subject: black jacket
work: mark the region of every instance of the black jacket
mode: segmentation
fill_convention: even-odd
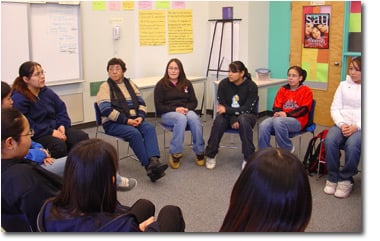
[[[24,159],[2,159],[1,164],[1,219],[2,227],[8,232],[15,232],[36,231],[36,220],[38,213],[44,202],[48,198],[56,195],[62,186],[62,178],[44,169],[34,162]]]

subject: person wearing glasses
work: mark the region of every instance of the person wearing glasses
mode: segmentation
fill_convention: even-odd
[[[71,127],[71,121],[65,104],[53,90],[46,86],[45,79],[45,73],[40,64],[32,61],[26,61],[19,68],[19,75],[15,80],[12,86],[12,94],[13,106],[24,114],[27,118],[32,128],[35,132],[32,139],[37,142],[43,145],[44,148],[49,150],[52,158],[59,158],[67,156],[69,150],[78,142],[89,138],[87,133],[81,130],[77,129]]]
[[[178,59],[175,58],[170,60],[167,64],[164,76],[159,80],[154,89],[154,98],[156,113],[161,116],[161,120],[162,124],[173,129],[173,134],[170,142],[169,153],[169,164],[171,168],[175,169],[179,168],[184,146],[183,145],[186,127],[188,126],[192,134],[193,150],[195,154],[195,161],[198,166],[204,166],[205,162],[204,153],[205,143],[203,137],[201,120],[199,116],[195,111],[198,103],[192,83],[187,79],[182,62]]]
[[[106,69],[109,77],[105,82],[100,85],[97,95],[97,103],[101,113],[102,119],[102,125],[107,135],[116,136],[128,141],[133,151],[138,158],[141,164],[145,169],[148,177],[153,182],[165,176],[165,171],[168,167],[168,164],[160,162],[160,154],[155,126],[144,120],[147,110],[146,105],[139,90],[129,78],[123,77],[127,69],[125,62],[121,59],[117,58],[113,58],[108,61]]]
[[[31,145],[31,138],[33,134],[27,119],[21,112],[14,108],[2,108],[1,111],[1,226],[7,232],[18,232],[37,231],[37,227],[36,222],[38,213],[44,202],[47,198],[55,196],[61,189],[62,183],[62,178],[48,171],[30,160],[24,159]]]
[[[287,70],[288,83],[282,86],[278,91],[274,100],[273,107],[273,116],[262,121],[259,126],[259,149],[267,148],[271,146],[270,142],[271,134],[274,133],[276,143],[278,147],[286,149],[294,154],[295,148],[289,137],[289,133],[301,131],[307,125],[309,113],[311,110],[313,98],[313,94],[310,88],[303,84],[307,76],[307,72],[299,66],[292,66]]]
[[[354,182],[353,178],[358,172],[358,167],[361,156],[361,86],[362,73],[361,68],[361,57],[352,58],[349,68],[349,72],[345,81],[341,82],[336,90],[330,110],[331,116],[334,122],[334,126],[330,128],[326,137],[325,142],[326,159],[328,174],[326,184],[324,188],[324,192],[329,195],[333,195],[338,198],[347,198],[352,191]],[[344,149],[344,158],[345,160],[343,168],[340,167],[340,149]]]
[[[50,152],[46,149],[39,143],[32,140],[31,142],[31,146],[25,158],[38,163],[43,167],[48,170],[55,173],[60,176],[63,176],[63,172],[66,159],[66,156],[58,159],[51,157]],[[3,81],[1,83],[1,108],[13,108],[13,101],[11,97],[11,88],[9,84]],[[34,131],[32,128],[30,131],[31,138],[34,136]]]

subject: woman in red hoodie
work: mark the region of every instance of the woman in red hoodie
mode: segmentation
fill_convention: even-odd
[[[259,149],[270,147],[270,142],[271,134],[274,133],[276,143],[278,147],[286,149],[294,153],[294,147],[289,137],[289,133],[298,132],[305,128],[308,122],[308,116],[312,106],[313,95],[311,89],[307,86],[303,85],[307,75],[307,72],[299,66],[293,66],[288,69],[288,83],[281,87],[278,91],[275,98],[273,106],[273,116],[262,121],[259,126]]]

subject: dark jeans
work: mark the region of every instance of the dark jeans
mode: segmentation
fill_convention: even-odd
[[[103,124],[104,131],[109,135],[116,136],[128,141],[133,151],[136,155],[143,166],[148,166],[151,157],[160,157],[160,153],[158,143],[155,127],[151,124],[145,121],[142,122],[137,128],[129,125],[116,123],[111,121],[108,121]]]
[[[241,142],[242,142],[242,152],[244,156],[244,160],[248,160],[250,156],[254,153],[255,149],[253,142],[253,130],[255,123],[256,125],[257,117],[255,114],[241,114],[238,118],[239,125],[239,129],[238,129]],[[213,123],[213,124],[207,146],[205,152],[205,156],[212,158],[214,158],[218,152],[220,141],[223,136],[226,129],[231,127],[230,124],[230,116],[226,115],[217,115]]]
[[[89,137],[87,133],[81,130],[73,128],[67,128],[65,133],[68,140],[64,141],[51,135],[43,136],[39,138],[33,139],[35,141],[41,144],[44,148],[49,150],[51,157],[56,158],[60,158],[66,156],[73,146],[80,141],[89,139]]]
[[[340,181],[344,181],[348,180],[353,183],[353,176],[358,173],[358,166],[360,161],[361,153],[361,131],[357,131],[347,138],[343,136],[341,129],[335,125],[330,128],[326,137],[325,142],[326,160],[328,172],[328,180],[335,183]],[[345,152],[345,163],[342,169],[340,169],[340,149],[343,149]]]

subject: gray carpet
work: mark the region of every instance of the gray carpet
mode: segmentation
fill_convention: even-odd
[[[182,209],[186,225],[186,232],[218,232],[228,207],[231,190],[241,171],[241,163],[243,158],[240,147],[240,141],[238,135],[231,137],[226,133],[221,143],[227,143],[234,140],[239,148],[233,149],[221,148],[217,156],[217,164],[215,169],[211,170],[195,165],[195,156],[191,148],[185,148],[184,155],[179,169],[175,170],[169,168],[165,174],[167,175],[153,184],[146,175],[145,169],[136,161],[132,159],[125,159],[120,161],[120,173],[125,176],[137,178],[138,182],[137,187],[128,192],[118,192],[118,198],[124,205],[131,205],[140,198],[150,199],[156,206],[156,215],[163,206],[169,204],[178,205]],[[346,199],[339,199],[323,193],[323,189],[326,179],[326,175],[319,178],[314,175],[310,177],[310,181],[313,198],[313,208],[311,220],[305,232],[318,233],[328,233],[332,232],[343,233],[363,233],[363,217],[362,178],[360,173],[354,177],[355,185],[350,197]],[[207,141],[212,124],[211,116],[204,116],[204,131],[205,143]],[[306,133],[302,138],[301,153],[302,159],[311,135]],[[163,132],[160,126],[157,126],[157,131],[162,158],[163,156]],[[95,128],[84,129],[94,138]],[[257,147],[257,125],[254,132],[254,142]],[[298,153],[298,140],[293,138],[296,149],[295,153]],[[186,142],[190,142],[190,133],[186,133]],[[316,133],[327,127],[318,126]],[[101,137],[113,143],[112,139],[103,136]],[[147,120],[154,124],[154,119]]]

